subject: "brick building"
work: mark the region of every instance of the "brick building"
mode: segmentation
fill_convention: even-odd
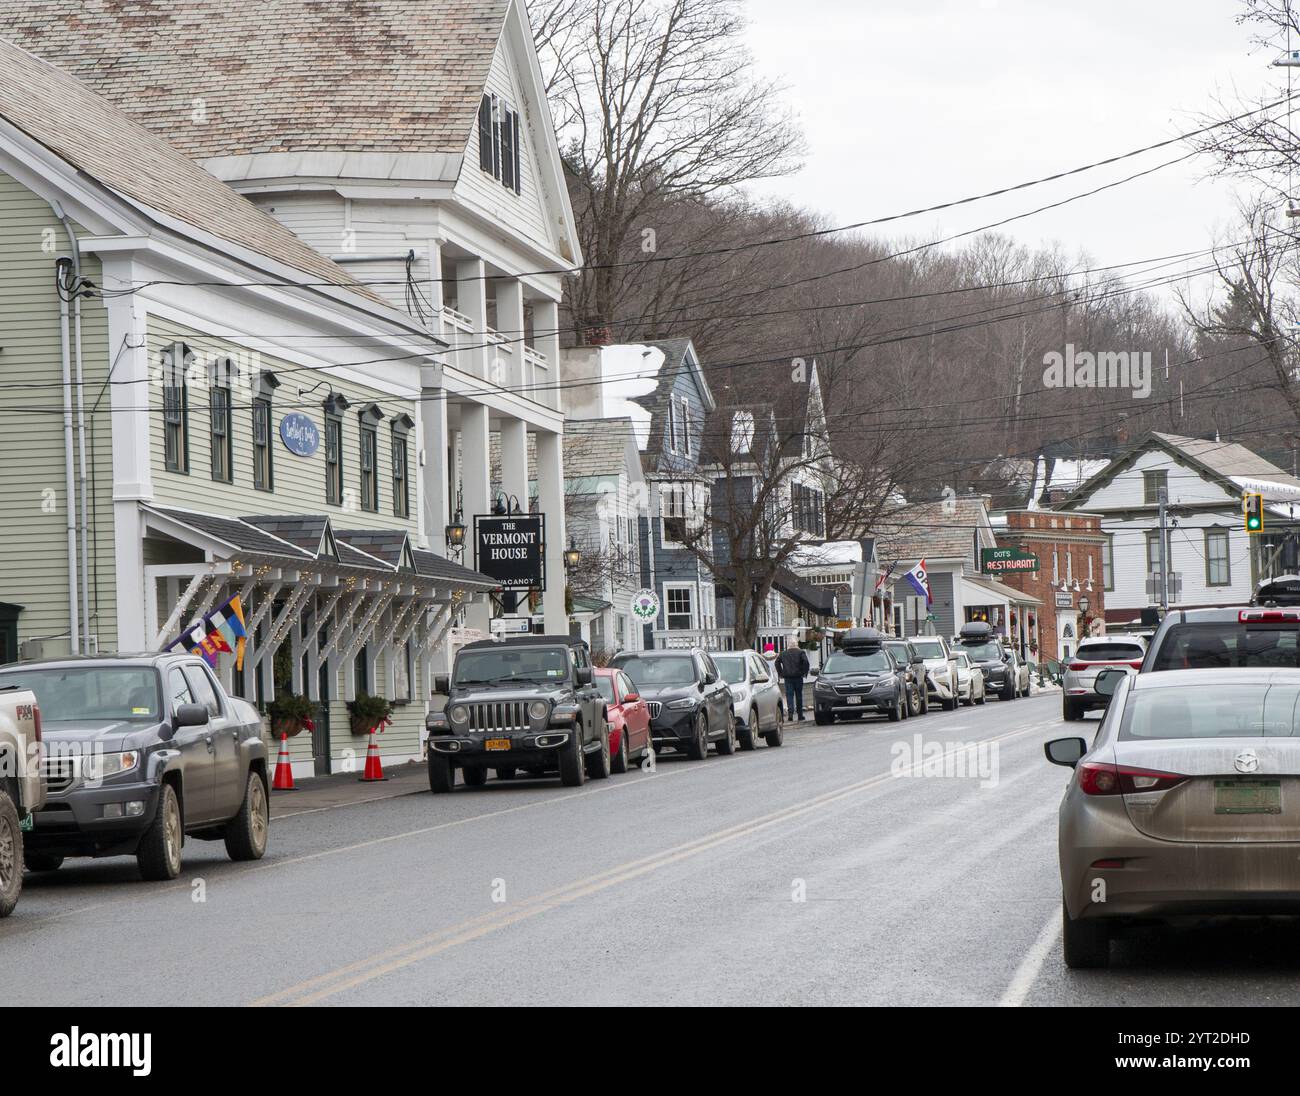
[[[1105,539],[1098,515],[1034,510],[1015,510],[996,515],[994,532],[998,545],[1034,555],[1038,561],[1038,570],[1004,570],[996,575],[1002,583],[1037,598],[1041,606],[1018,615],[1011,628],[1022,649],[1029,649],[1035,661],[1043,658],[1065,660],[1076,650],[1080,636],[1099,631],[1105,610]]]

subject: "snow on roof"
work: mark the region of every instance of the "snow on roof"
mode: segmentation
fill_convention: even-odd
[[[658,387],[660,371],[666,359],[665,352],[657,347],[641,344],[618,344],[602,347],[601,354],[602,399],[608,418],[628,418],[632,420],[638,451],[644,451],[648,445],[652,414],[638,399],[652,395]]]

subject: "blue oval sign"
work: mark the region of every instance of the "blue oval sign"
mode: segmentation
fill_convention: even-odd
[[[307,415],[297,412],[284,415],[280,424],[280,435],[285,446],[293,453],[302,457],[310,457],[318,450],[320,443],[320,432],[316,425]]]

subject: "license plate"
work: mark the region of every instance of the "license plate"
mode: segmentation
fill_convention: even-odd
[[[511,749],[511,739],[489,739],[485,741],[485,749],[489,751],[505,751]]]
[[[1216,780],[1214,784],[1214,814],[1281,814],[1281,780]]]
[[[32,832],[34,829],[34,816],[29,813],[20,819],[20,832]]]
[[[846,702],[850,705],[860,705],[862,702],[862,697],[858,695],[854,695],[846,697]]]

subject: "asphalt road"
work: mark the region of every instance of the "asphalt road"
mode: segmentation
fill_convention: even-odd
[[[55,874],[28,876],[19,909],[0,926],[3,979],[26,1004],[718,1004],[1300,1004],[1300,946],[1290,925],[1267,923],[1138,932],[1120,943],[1111,971],[1069,973],[1061,963],[1055,814],[1068,773],[1044,761],[1041,742],[1066,733],[1054,695],[911,719],[791,728],[784,747],[693,762],[664,755],[657,767],[571,790],[543,781],[498,782],[436,798],[426,792],[277,819],[266,859],[254,865],[230,864],[220,843],[190,842],[181,879],[169,884],[143,884],[132,860],[71,861]]]

